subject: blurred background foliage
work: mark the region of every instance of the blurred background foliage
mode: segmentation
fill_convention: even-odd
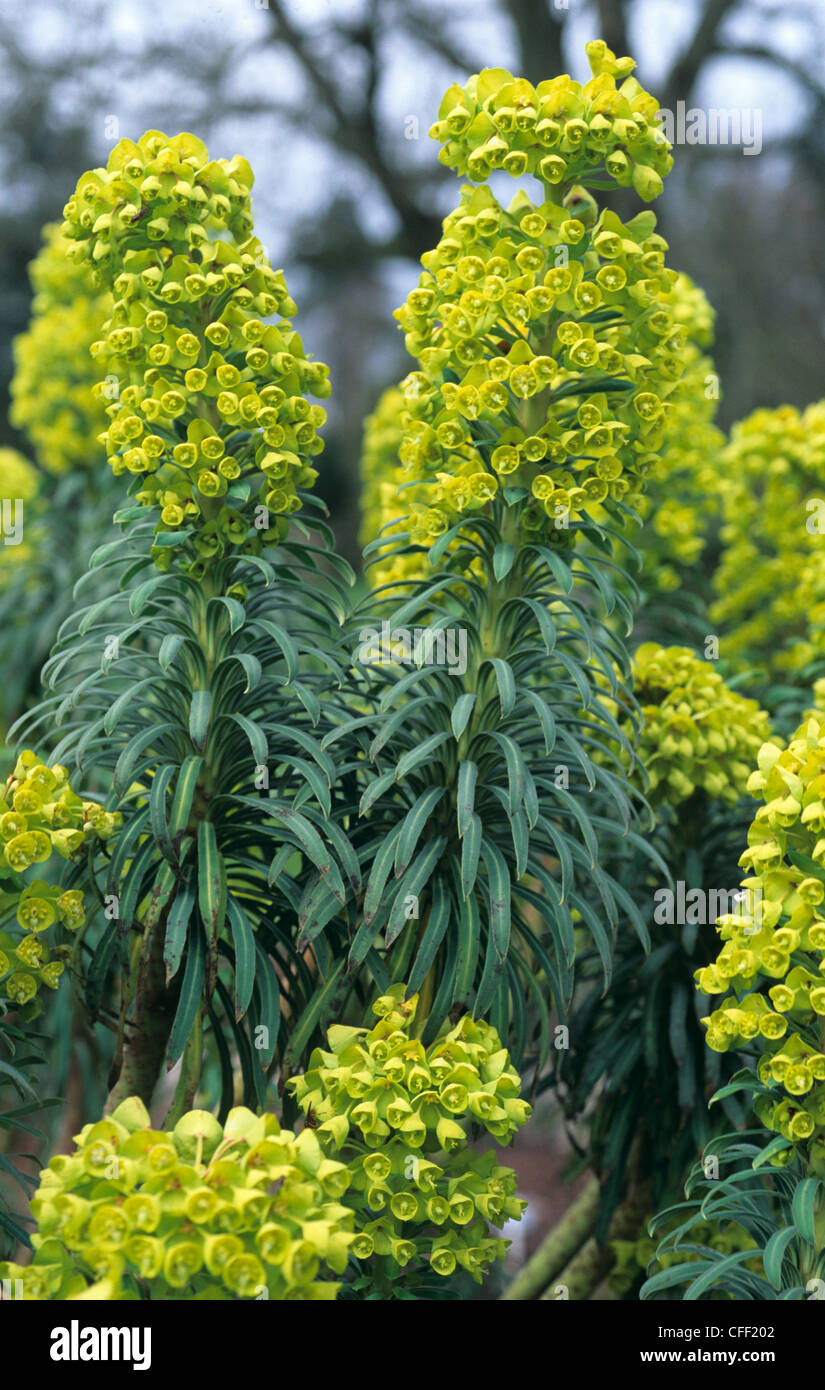
[[[762,114],[762,152],[746,155],[741,145],[679,145],[666,199],[655,210],[671,247],[670,263],[696,278],[717,311],[715,361],[722,385],[721,428],[759,406],[806,405],[820,396],[825,287],[820,270],[820,230],[825,212],[825,4],[818,0],[575,0],[342,0],[177,0],[176,5],[80,0],[69,9],[56,0],[41,0],[36,7],[8,6],[0,16],[0,164],[6,196],[0,216],[0,288],[5,308],[0,324],[0,444],[28,447],[7,417],[14,337],[26,328],[32,303],[27,267],[39,249],[42,224],[58,218],[80,170],[105,162],[113,143],[151,128],[196,130],[221,157],[242,148],[256,170],[255,219],[274,264],[283,264],[299,304],[299,328],[312,352],[332,366],[333,397],[321,482],[342,551],[358,559],[358,461],[362,423],[383,390],[408,370],[403,344],[391,313],[414,282],[418,257],[438,238],[441,218],[456,201],[457,181],[438,164],[427,134],[444,88],[484,66],[501,65],[536,82],[571,67],[577,77],[583,42],[600,34],[615,52],[635,54],[640,78],[666,108],[758,108]]]

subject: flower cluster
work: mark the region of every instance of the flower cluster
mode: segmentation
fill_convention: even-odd
[[[563,75],[535,86],[501,69],[487,69],[469,79],[464,88],[454,84],[445,95],[430,134],[442,143],[440,161],[477,182],[485,181],[493,171],[503,170],[514,176],[530,174],[551,185],[576,183],[593,176],[608,177],[620,186],[631,186],[647,202],[662,191],[662,178],[672,166],[671,147],[656,119],[659,103],[630,75],[635,65],[631,57],[616,58],[602,40],[585,45],[593,78],[584,86]]]
[[[117,399],[107,406],[110,423],[102,436],[114,471],[137,475],[136,496],[141,503],[160,508],[155,560],[164,569],[180,547],[192,573],[203,573],[207,561],[231,549],[254,553],[287,533],[289,515],[301,506],[299,490],[311,486],[318,474],[308,461],[324,447],[317,433],[326,413],[306,397],[329,395],[328,368],[308,360],[289,318],[296,311],[281,272],[274,272],[253,232],[249,201],[253,174],[244,158],[210,161],[204,143],[188,133],[172,137],[150,130],[136,143],[123,139],[112,151],[106,168],[84,174],[64,211],[63,232],[73,241],[73,254],[113,296],[112,313],[92,351],[118,379]],[[105,380],[97,388],[105,398],[110,388]]]
[[[820,632],[825,631],[825,505],[822,480],[825,475],[825,402],[819,402],[800,412],[791,406],[758,410],[734,427],[721,457],[721,488],[724,512],[721,559],[713,579],[718,597],[710,612],[714,622],[725,630],[726,658],[742,666],[757,661],[776,673],[797,670],[825,650]]]
[[[645,492],[634,495],[634,507],[645,523],[642,531],[632,539],[643,556],[645,580],[658,589],[668,590],[679,586],[678,565],[696,564],[705,543],[705,529],[718,508],[715,463],[726,440],[712,421],[719,401],[712,361],[703,351],[713,337],[713,311],[704,293],[685,274],[678,274],[666,298],[675,322],[686,334],[682,356],[684,372],[668,399],[660,450],[646,479]],[[423,474],[416,480],[420,459],[412,467],[408,448],[406,466],[398,457],[405,443],[404,419],[410,420],[400,388],[385,390],[373,413],[366,419],[362,455],[362,544],[405,530],[409,522],[399,519],[411,513],[415,536],[424,541],[431,540],[425,528],[435,523],[431,514],[428,521],[427,492],[436,493]],[[425,561],[420,551],[382,555],[370,568],[373,587],[418,576]],[[586,510],[597,519],[604,518],[604,508],[588,502]]]
[[[647,643],[638,648],[633,659],[633,690],[645,721],[636,746],[636,757],[648,774],[647,796],[653,806],[663,801],[676,806],[700,788],[711,797],[733,804],[745,794],[755,753],[770,733],[767,714],[753,701],[731,690],[711,662],[700,659],[688,648]],[[632,725],[628,715],[625,729],[632,741]]]
[[[45,1170],[30,1209],[38,1224],[30,1266],[0,1265],[0,1277],[22,1279],[23,1299],[46,1300],[89,1298],[109,1301],[145,1297],[168,1300],[267,1298],[294,1301],[335,1300],[339,1286],[328,1274],[344,1272],[352,1239],[352,1215],[340,1200],[350,1180],[345,1165],[325,1157],[310,1129],[297,1136],[281,1128],[274,1114],[258,1116],[241,1106],[229,1112],[224,1127],[207,1111],[187,1111],[171,1132],[155,1131],[143,1103],[135,1097],[123,1101],[110,1117],[82,1128],[73,1155],[56,1155]]]
[[[67,255],[68,244],[57,225],[44,227],[44,244],[29,270],[34,296],[30,326],[14,342],[15,373],[11,385],[12,405],[9,417],[14,425],[26,433],[42,468],[51,474],[96,467],[103,460],[99,437],[107,423],[103,404],[93,390],[101,372],[90,357],[90,345],[100,338],[104,323],[111,312],[111,295],[94,285],[89,266],[72,262]]]
[[[488,509],[496,497],[516,509],[517,527],[528,538],[559,539],[570,523],[639,493],[661,454],[685,363],[686,317],[653,212],[643,211],[624,224],[614,212],[600,209],[586,186],[603,187],[604,160],[612,177],[655,196],[670,165],[669,145],[652,119],[658,105],[630,77],[618,91],[614,79],[634,66],[597,43],[587,46],[594,79],[585,89],[565,77],[536,89],[500,70],[487,70],[447,94],[433,135],[447,141],[442,155],[447,163],[481,181],[500,168],[514,176],[533,171],[544,181],[545,197],[537,204],[522,190],[505,209],[487,185],[465,184],[436,248],[422,256],[423,274],[396,315],[417,368],[401,382],[401,397],[388,395],[367,427],[364,468],[368,502],[379,502],[372,532],[403,514],[412,545],[427,547],[462,517]],[[407,578],[421,563],[399,553],[372,570],[377,582]],[[381,492],[369,480],[383,475]]]
[[[476,1123],[500,1143],[506,1143],[530,1115],[530,1105],[520,1098],[520,1081],[493,1027],[466,1016],[449,1032],[446,1025],[428,1048],[412,1033],[418,998],[404,999],[404,985],[396,985],[372,1006],[379,1020],[372,1029],[337,1026],[328,1031],[328,1051],[314,1050],[307,1073],[288,1082],[327,1153],[339,1153],[347,1162],[353,1181],[345,1200],[355,1211],[356,1235],[351,1252],[360,1259],[386,1255],[402,1268],[415,1259],[428,1261],[432,1270],[446,1278],[460,1266],[478,1282],[493,1260],[504,1257],[509,1241],[489,1236],[488,1222],[500,1228],[509,1219],[520,1219],[525,1203],[515,1196],[515,1174],[499,1164],[493,1150],[481,1155],[468,1148],[468,1128]]]
[[[0,914],[6,926],[0,933],[0,996],[18,1006],[27,1006],[29,1018],[39,1010],[36,997],[42,984],[55,989],[64,967],[65,947],[50,948],[41,934],[58,922],[73,932],[84,922],[83,894],[78,890],[64,890],[37,878],[26,883],[22,876],[31,866],[45,864],[55,851],[64,860],[93,838],[107,839],[120,825],[120,815],[107,812],[95,802],[84,801],[72,790],[65,766],[46,766],[31,751],[22,752],[0,795]]]
[[[704,994],[725,996],[705,1020],[708,1046],[720,1053],[749,1042],[759,1047],[758,1079],[773,1092],[756,1096],[756,1114],[768,1127],[808,1153],[818,1172],[825,1173],[825,1049],[821,1019],[825,1014],[825,714],[821,710],[800,726],[785,749],[770,741],[762,746],[747,789],[763,799],[748,834],[748,847],[739,862],[751,875],[743,880],[747,911],[718,918],[722,946],[716,961],[696,973],[697,986]],[[778,1162],[788,1161],[794,1150],[778,1154]]]

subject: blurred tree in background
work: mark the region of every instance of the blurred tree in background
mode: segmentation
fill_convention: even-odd
[[[682,145],[659,214],[674,264],[696,277],[718,310],[716,360],[722,381],[724,426],[759,404],[806,404],[820,396],[825,295],[819,240],[825,212],[825,6],[821,0],[789,6],[781,0],[389,0],[183,0],[179,3],[79,0],[69,11],[56,0],[41,0],[37,7],[8,6],[0,18],[0,166],[7,194],[0,220],[2,442],[21,443],[5,419],[12,364],[11,341],[28,321],[29,297],[25,268],[38,249],[41,224],[58,216],[80,170],[105,160],[116,139],[154,127],[195,130],[223,156],[243,145],[258,172],[257,217],[272,256],[287,269],[303,311],[297,325],[311,350],[332,366],[334,392],[321,478],[342,548],[355,558],[361,421],[383,388],[406,371],[405,353],[391,314],[416,274],[415,261],[437,239],[441,218],[456,199],[455,179],[435,166],[426,136],[442,89],[485,65],[503,65],[535,82],[563,70],[584,40],[600,34],[617,53],[637,53],[640,78],[668,108],[760,109],[763,127],[761,153],[745,154],[741,145]]]

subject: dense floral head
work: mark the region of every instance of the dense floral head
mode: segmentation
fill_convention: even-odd
[[[430,135],[442,142],[441,161],[477,182],[486,180],[493,171],[503,170],[515,176],[530,174],[554,186],[610,179],[620,186],[632,186],[646,202],[661,193],[662,179],[672,165],[671,147],[656,119],[659,103],[630,75],[635,65],[631,57],[616,58],[602,40],[585,45],[593,78],[583,86],[565,74],[535,86],[501,68],[487,69],[469,79],[463,88],[455,84],[446,92]]]
[[[755,1047],[759,1053],[759,1081],[771,1091],[757,1097],[755,1107],[760,1120],[809,1157],[819,1175],[825,1173],[825,1057],[821,1021],[825,1013],[825,715],[820,711],[800,726],[786,748],[769,741],[758,752],[758,767],[749,780],[749,790],[762,798],[739,863],[750,873],[742,885],[747,910],[718,919],[723,946],[715,963],[696,973],[697,986],[705,994],[725,996],[706,1019],[708,1046],[722,1053],[732,1047]],[[776,1156],[780,1164],[791,1159],[793,1147]]]
[[[725,440],[713,422],[718,404],[718,381],[711,360],[702,350],[712,339],[714,313],[704,293],[685,274],[677,274],[662,301],[685,340],[681,350],[682,376],[667,396],[658,452],[645,459],[640,476],[619,476],[612,482],[584,481],[586,501],[576,495],[582,512],[605,520],[604,507],[593,498],[620,499],[629,493],[628,477],[632,480],[634,506],[645,525],[632,539],[644,558],[644,582],[664,590],[679,587],[678,564],[696,564],[704,546],[706,527],[718,508],[717,485],[718,457]],[[448,434],[438,426],[427,449],[416,448],[412,412],[401,388],[387,389],[365,423],[362,457],[362,544],[412,531],[413,540],[428,545],[451,518],[444,505],[450,493],[472,511],[471,498],[458,496],[460,468],[483,470],[485,450],[452,457],[453,478],[439,473],[433,483],[431,464],[443,459],[434,446]],[[420,576],[427,563],[424,552],[381,546],[380,558],[371,560],[370,576],[374,587]],[[545,493],[545,524],[555,525],[557,503],[563,517],[566,499],[561,488],[553,489],[542,462],[531,472],[533,493]],[[511,434],[511,445],[492,458],[513,461],[515,434]],[[615,472],[615,462],[595,461],[595,472]],[[464,424],[469,442],[482,431],[469,420]],[[483,410],[478,419],[493,429],[491,414]],[[486,490],[497,482],[479,471]],[[533,438],[529,447],[536,453],[542,440]]]
[[[731,690],[711,662],[700,659],[688,648],[645,643],[633,657],[633,690],[644,720],[635,755],[649,777],[646,794],[651,803],[677,805],[698,790],[732,805],[746,793],[753,758],[770,731],[767,714],[753,701]],[[627,735],[632,739],[632,723],[627,715]]]
[[[825,473],[825,402],[818,402],[802,412],[791,406],[758,410],[734,427],[721,459],[721,488],[724,508],[723,547],[714,582],[718,597],[711,611],[712,620],[723,629],[726,658],[740,665],[763,664],[775,672],[795,671],[825,650],[825,568],[823,480]]]
[[[103,454],[99,438],[107,423],[103,402],[93,389],[105,366],[101,360],[96,367],[90,356],[91,345],[100,338],[104,323],[111,314],[112,300],[107,290],[95,286],[90,266],[67,258],[68,243],[56,224],[44,228],[44,245],[29,269],[34,295],[30,326],[14,342],[15,374],[11,384],[12,404],[9,419],[28,436],[40,464],[47,472],[60,473],[76,469],[89,469],[102,464]]]
[[[334,1300],[340,1286],[328,1277],[346,1268],[353,1216],[340,1202],[350,1180],[343,1164],[324,1157],[311,1129],[298,1136],[281,1128],[273,1114],[257,1117],[244,1107],[230,1111],[223,1127],[208,1111],[188,1111],[170,1132],[155,1131],[139,1098],[123,1101],[109,1118],[86,1126],[77,1137],[75,1153],[52,1158],[30,1207],[38,1225],[34,1260],[27,1268],[0,1264],[1,1277],[21,1279],[24,1300],[95,1298],[109,1301],[150,1296],[154,1300],[225,1299]]]
[[[379,1020],[371,1029],[337,1026],[328,1031],[328,1049],[314,1050],[307,1073],[289,1083],[324,1147],[346,1159],[353,1175],[352,1191],[343,1199],[355,1207],[357,1236],[351,1251],[360,1259],[386,1255],[403,1267],[413,1260],[426,1261],[434,1272],[447,1276],[459,1265],[478,1280],[492,1261],[503,1256],[509,1242],[489,1236],[488,1221],[500,1228],[507,1219],[520,1217],[524,1204],[515,1195],[515,1174],[500,1165],[493,1151],[480,1155],[467,1147],[473,1125],[505,1144],[530,1115],[530,1106],[520,1098],[520,1081],[493,1027],[465,1016],[452,1030],[446,1025],[428,1047],[413,1033],[418,998],[404,999],[404,985],[396,985],[372,1007]]]
[[[424,256],[425,273],[398,314],[408,349],[422,364],[401,383],[406,409],[400,458],[411,480],[426,482],[427,509],[419,509],[412,528],[412,540],[429,543],[462,514],[483,508],[500,492],[508,502],[525,503],[519,521],[527,533],[557,530],[608,499],[618,501],[640,490],[662,446],[669,398],[682,374],[683,333],[666,302],[676,273],[664,269],[665,242],[656,234],[653,214],[643,212],[626,225],[607,210],[588,226],[571,207],[548,203],[535,207],[522,192],[503,210],[488,189],[464,188],[460,207],[444,221],[444,234],[435,251]]]
[[[135,473],[138,501],[160,509],[155,557],[164,569],[180,547],[195,574],[229,549],[257,553],[264,543],[285,536],[288,516],[301,506],[300,489],[310,487],[317,475],[308,460],[323,447],[317,433],[326,413],[306,397],[329,395],[328,368],[308,360],[290,321],[295,309],[281,272],[274,272],[252,230],[250,203],[252,172],[244,158],[213,161],[197,137],[148,131],[137,143],[123,139],[113,150],[106,168],[84,174],[65,210],[64,231],[74,244],[74,255],[114,297],[104,336],[91,350],[109,367],[99,393],[110,400],[112,373],[118,383],[103,439],[114,471]]]

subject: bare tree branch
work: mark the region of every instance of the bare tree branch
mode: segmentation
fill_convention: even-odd
[[[708,56],[715,57],[720,56],[749,58],[753,60],[768,63],[792,76],[805,90],[819,101],[825,101],[825,85],[818,82],[815,76],[794,59],[782,52],[771,50],[759,45],[739,44],[719,44],[713,46]]]
[[[717,36],[724,21],[732,10],[737,6],[740,0],[706,0],[700,19],[689,43],[675,61],[664,85],[661,106],[673,110],[678,100],[688,100],[702,68],[717,41]]]

